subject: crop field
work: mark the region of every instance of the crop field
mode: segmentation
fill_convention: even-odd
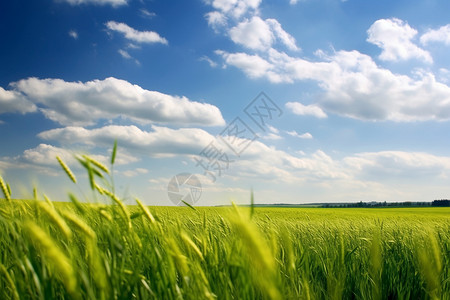
[[[251,214],[251,208],[215,208],[161,207],[147,208],[143,206],[95,205],[20,201],[1,202],[0,215],[0,299],[260,299],[384,299],[388,298],[415,299],[448,299],[450,293],[449,270],[450,248],[450,210],[434,208],[408,209],[372,209],[258,208]]]
[[[0,299],[450,299],[450,208],[392,208],[386,209],[316,208],[200,207],[146,207],[136,198],[136,205],[125,205],[111,190],[98,184],[108,171],[85,157],[82,161],[90,174],[91,186],[104,203],[82,203],[70,194],[71,202],[53,202],[44,196],[41,200],[35,192],[35,200],[12,200],[9,186],[1,178],[0,183],[4,196],[0,203]],[[67,173],[77,180],[62,161]]]

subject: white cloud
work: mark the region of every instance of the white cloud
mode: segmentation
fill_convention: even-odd
[[[60,0],[67,2],[72,5],[90,4],[103,5],[110,5],[114,7],[118,7],[124,5],[125,5],[129,2],[126,0]]]
[[[232,41],[245,47],[254,50],[266,50],[270,49],[277,38],[289,49],[295,51],[299,50],[293,37],[283,30],[282,26],[277,20],[273,19],[262,20],[259,16],[254,16],[249,20],[247,19],[241,22],[236,26],[229,30],[229,34]]]
[[[131,27],[124,23],[119,23],[114,21],[110,21],[105,24],[109,30],[118,32],[124,35],[125,38],[134,42],[139,43],[157,43],[168,44],[168,41],[157,33],[153,31],[139,31]]]
[[[292,5],[294,5],[298,3],[300,1],[298,0],[291,0],[288,2]]]
[[[307,181],[324,181],[340,179],[347,180],[351,178],[347,170],[341,166],[341,162],[334,160],[322,151],[318,150],[308,157],[298,157],[266,145],[256,140],[244,153],[241,159],[235,161],[230,164],[231,176],[236,176],[237,180],[242,180],[242,178],[256,178],[259,180],[276,180],[280,182],[295,184]]]
[[[450,70],[449,70],[445,68],[440,68],[439,71],[439,81],[440,81],[448,85],[450,82]]]
[[[122,57],[126,59],[130,59],[132,58],[130,54],[126,51],[122,49],[119,49],[118,52]]]
[[[445,44],[446,45],[450,45],[450,24],[446,24],[448,25],[443,26],[436,30],[429,30],[424,34],[420,37],[420,42],[425,45],[429,44],[431,42],[441,42]]]
[[[381,19],[372,24],[368,31],[368,37],[367,41],[376,45],[382,49],[382,54],[378,57],[382,60],[392,61],[407,60],[412,58],[421,59],[428,63],[432,63],[432,58],[430,53],[420,48],[412,42],[418,32],[400,19],[392,18],[394,19]]]
[[[9,91],[4,89],[0,86],[0,114],[7,113],[23,113],[21,114],[29,113],[37,111],[37,107],[19,92],[17,91]]]
[[[71,37],[76,40],[77,40],[79,36],[78,35],[77,31],[73,30],[70,30],[68,33],[70,37]]]
[[[311,105],[303,105],[302,103],[296,102],[289,102],[284,105],[294,113],[294,114],[299,115],[308,115],[313,116],[319,118],[327,118],[327,114],[319,107],[318,106],[313,104]]]
[[[355,51],[341,52],[337,53],[328,67],[330,71],[330,76],[320,84],[326,91],[321,103],[321,108],[330,111],[346,116],[360,119],[377,120],[409,121],[428,120],[443,120],[450,119],[450,87],[442,83],[437,82],[433,74],[425,72],[417,73],[414,78],[404,75],[395,74],[388,70],[378,67],[371,58]]]
[[[132,49],[141,49],[141,46],[131,43],[128,43],[127,48]]]
[[[293,131],[286,131],[287,134],[291,136],[303,139],[313,139],[313,137],[309,132],[302,134],[297,133],[294,129]]]
[[[440,157],[426,153],[416,152],[390,151],[375,152],[360,153],[350,157],[346,157],[343,161],[348,166],[355,176],[363,177],[366,179],[379,180],[388,180],[393,178],[410,180],[411,177],[422,178],[447,178],[450,174],[450,157]]]
[[[250,20],[246,20],[240,23],[236,26],[230,29],[229,33],[232,40],[236,43],[244,46],[250,49],[257,50],[265,50],[271,47],[274,39],[272,32],[269,25],[263,20],[256,16]]]
[[[126,177],[133,177],[143,175],[148,173],[148,170],[143,168],[135,168],[137,169],[129,170],[122,172],[122,174]]]
[[[219,28],[225,26],[227,23],[227,17],[222,13],[218,11],[214,11],[206,14],[205,15],[206,18],[209,26],[211,27],[217,32]]]
[[[253,181],[263,184],[276,181],[282,188],[294,187],[307,190],[313,189],[315,194],[326,195],[330,201],[356,201],[363,200],[369,195],[379,201],[388,201],[397,200],[432,199],[436,193],[428,186],[431,181],[437,187],[447,182],[450,176],[450,157],[436,156],[428,153],[395,151],[387,151],[352,154],[337,160],[320,149],[308,155],[299,150],[293,155],[266,145],[259,141],[254,141],[240,158],[231,162],[229,168],[216,183],[212,183],[207,176],[200,176],[202,183],[211,188],[228,180],[232,182]],[[190,128],[191,133],[163,128],[161,133],[158,128],[151,132],[137,131],[133,133],[134,128],[110,128],[106,127],[92,130],[76,129],[74,135],[68,134],[64,139],[77,143],[95,144],[96,138],[100,147],[110,138],[113,132],[118,132],[124,138],[119,141],[120,148],[127,147],[126,139],[140,145],[141,141],[154,138],[152,142],[139,148],[139,153],[157,153],[165,148],[175,155],[187,155],[193,157],[188,153],[180,153],[174,149],[181,149],[185,146],[210,141],[213,137],[204,132],[198,131],[199,136],[205,136],[199,140],[179,143],[169,140],[168,136],[178,140],[197,131]],[[80,170],[79,164],[74,160],[72,154],[78,152],[44,144],[26,151],[21,156],[10,159],[1,158],[0,167],[2,171],[15,168],[25,168],[52,175],[62,175],[60,168],[54,156],[59,155],[76,171]],[[143,167],[132,169],[119,172],[124,176],[138,176],[147,174],[148,170]],[[169,178],[151,179],[150,182],[160,186],[165,191]],[[108,156],[96,155],[94,158],[106,164],[110,161]],[[64,136],[63,132],[50,131],[54,138],[58,139]],[[411,182],[416,183],[417,189],[411,191]],[[133,161],[134,156],[127,155],[128,163]],[[164,142],[158,141],[162,137]],[[427,192],[420,192],[425,188]],[[124,151],[119,151],[119,155]]]
[[[11,84],[13,91],[6,91],[0,88],[0,101],[6,104],[1,106],[4,112],[18,111],[23,113],[35,111],[36,107],[31,102],[40,105],[40,111],[48,118],[63,125],[94,125],[99,119],[111,119],[122,117],[140,123],[167,123],[185,125],[219,126],[226,124],[218,108],[209,104],[190,101],[188,98],[168,95],[159,92],[146,90],[129,82],[110,77],[103,80],[97,80],[86,82],[69,82],[59,79],[47,79],[29,78]]]
[[[141,65],[140,64],[139,60],[136,59],[131,56],[128,51],[121,49],[119,49],[118,52],[123,58],[129,60],[133,60],[137,65]],[[134,47],[130,47],[128,48],[132,48]]]
[[[262,139],[267,140],[278,140],[283,139],[282,137],[274,133],[268,133],[267,135],[263,136],[262,135]]]
[[[287,82],[293,82],[294,77],[290,74],[286,74],[286,71],[282,69],[283,67],[281,59],[279,62],[269,61],[263,58],[259,54],[251,55],[243,52],[235,53],[231,53],[221,50],[216,50],[215,53],[221,56],[225,60],[226,65],[230,65],[238,68],[242,70],[245,74],[251,78],[266,78],[270,81],[274,83]],[[268,51],[270,52],[276,51],[272,49]]]
[[[141,9],[140,10],[140,11],[142,15],[143,16],[147,18],[152,18],[156,16],[156,13],[148,11],[148,10],[143,8]]]
[[[55,157],[59,156],[66,164],[72,165],[76,165],[76,160],[74,156],[74,153],[68,150],[50,145],[46,144],[41,144],[36,147],[31,149],[25,150],[22,155],[15,158],[20,161],[30,163],[37,165],[50,166],[58,166],[59,164]]]
[[[271,64],[257,55],[251,55],[244,53],[230,53],[223,51],[217,50],[216,54],[220,55],[225,59],[226,64],[234,66],[240,69],[246,73],[250,78],[258,78],[266,76],[270,70],[273,68]]]
[[[250,78],[265,78],[274,83],[310,80],[316,81],[324,93],[318,97],[318,104],[322,110],[357,119],[372,120],[413,121],[424,120],[450,120],[450,87],[436,80],[433,74],[425,71],[418,72],[412,77],[392,73],[390,70],[379,67],[369,56],[356,51],[336,51],[333,56],[321,57],[325,61],[315,62],[293,57],[270,48],[266,58],[256,55],[249,55],[245,53],[230,53],[223,51],[215,51],[224,58],[226,64],[237,67],[247,74]]]
[[[273,133],[278,134],[279,132],[280,131],[276,128],[270,125],[267,125],[268,128],[271,133]]]
[[[212,5],[215,9],[221,12],[234,18],[238,18],[244,15],[249,12],[253,12],[253,13],[257,12],[259,6],[262,0],[209,0],[208,3]]]
[[[397,151],[385,151],[370,153],[362,153],[352,154],[341,159],[334,159],[323,151],[319,150],[309,155],[302,152],[295,156],[268,146],[256,140],[239,160],[232,162],[227,177],[239,181],[253,178],[260,182],[264,181],[293,184],[297,187],[310,187],[314,185],[321,190],[326,189],[330,192],[334,192],[339,187],[341,195],[351,195],[352,199],[358,200],[369,195],[385,200],[392,201],[393,194],[398,194],[410,196],[409,190],[405,191],[394,191],[393,187],[398,188],[397,184],[403,182],[408,184],[406,188],[410,188],[411,182],[417,183],[420,188],[424,187],[422,183],[436,182],[445,183],[450,176],[450,157],[445,157],[424,153]],[[425,196],[433,197],[426,193],[422,193],[418,198]],[[334,194],[325,193],[330,197],[334,199]]]
[[[198,60],[202,61],[206,61],[210,66],[210,67],[214,68],[217,67],[217,63],[212,60],[212,59],[207,56],[203,56]]]
[[[271,26],[272,30],[277,38],[289,49],[294,51],[298,51],[301,49],[297,47],[296,42],[294,37],[293,37],[285,31],[284,30],[279,22],[275,19],[267,19],[266,22],[267,23]]]
[[[59,163],[56,158],[58,156],[75,172],[83,169],[75,157],[76,155],[87,154],[92,158],[108,166],[110,162],[110,156],[88,153],[79,149],[62,148],[47,144],[40,144],[34,148],[25,150],[22,154],[14,157],[4,157],[0,158],[0,168],[4,170],[9,169],[26,169],[28,173],[31,170],[37,171],[38,174],[44,174],[52,176],[60,176],[63,172]],[[124,165],[136,162],[139,160],[135,157],[128,154],[123,149],[116,155],[115,165]]]
[[[81,145],[110,147],[116,139],[120,146],[130,151],[136,151],[141,155],[155,156],[156,157],[178,155],[196,155],[202,151],[215,138],[204,130],[195,128],[182,128],[177,130],[164,127],[152,126],[152,131],[145,131],[135,126],[124,126],[112,125],[94,129],[87,129],[80,127],[68,127],[50,130],[42,132],[38,136],[45,140],[57,141],[62,144],[67,145]]]

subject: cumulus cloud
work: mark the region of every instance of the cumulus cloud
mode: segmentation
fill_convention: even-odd
[[[153,31],[139,31],[131,27],[126,24],[113,21],[110,21],[105,24],[110,31],[114,31],[122,34],[127,39],[134,42],[139,43],[157,43],[168,44],[168,41],[157,33]]]
[[[428,63],[433,61],[430,53],[422,49],[412,42],[418,32],[400,19],[392,18],[394,19],[381,19],[372,24],[368,31],[368,37],[367,41],[376,45],[382,49],[382,52],[379,57],[382,60],[390,61],[407,60],[413,58],[420,59]]]
[[[343,159],[343,161],[349,169],[356,176],[362,176],[369,179],[376,180],[383,178],[411,179],[411,177],[422,178],[448,178],[450,169],[450,157],[435,156],[431,154],[419,152],[389,151],[382,151],[380,152],[374,152],[360,153]]]
[[[59,164],[55,157],[59,156],[65,163],[72,165],[76,163],[76,159],[74,157],[74,153],[68,150],[50,145],[46,144],[41,144],[36,147],[31,149],[25,150],[22,155],[18,157],[20,162],[22,161],[38,165],[52,166],[56,166]]]
[[[277,180],[277,182],[291,183],[298,183],[307,181],[338,180],[347,180],[351,178],[351,174],[342,165],[340,161],[333,160],[329,155],[322,151],[318,150],[310,155],[299,157],[266,145],[260,141],[255,141],[244,154],[241,159],[234,161],[230,167],[237,178],[256,178],[259,180]]]
[[[217,50],[215,53],[222,56],[226,64],[229,65],[234,66],[240,69],[245,73],[251,78],[258,78],[268,76],[274,67],[272,64],[262,58],[258,55],[250,55],[246,53],[229,53],[225,51]]]
[[[271,49],[266,58],[259,55],[249,55],[245,53],[230,53],[222,51],[215,52],[223,57],[226,64],[239,68],[251,78],[265,78],[274,83],[310,80],[316,81],[323,92],[318,99],[318,104],[322,110],[357,119],[372,120],[413,121],[422,120],[445,120],[450,119],[450,87],[436,80],[434,74],[424,71],[418,72],[412,77],[404,75],[394,74],[390,70],[379,67],[369,56],[356,51],[338,51],[331,56],[324,56],[322,61],[316,62],[290,56],[284,53]]]
[[[321,107],[327,111],[331,111],[342,115],[360,119],[375,120],[409,121],[428,120],[445,120],[450,119],[450,87],[437,81],[432,73],[426,72],[419,72],[413,77],[393,73],[376,65],[370,57],[355,51],[350,52],[338,52],[332,59],[331,63],[324,69],[329,69],[332,75],[319,83],[326,91],[321,102]]]
[[[209,24],[217,33],[219,28],[224,28],[231,40],[237,44],[241,45],[251,50],[266,51],[271,48],[274,43],[278,41],[292,51],[297,51],[301,49],[296,44],[295,38],[285,31],[280,23],[275,19],[262,19],[258,10],[261,0],[212,0],[207,2],[217,10],[207,13],[205,16]]]
[[[240,23],[236,26],[232,28],[229,32],[231,38],[235,43],[240,44],[248,48],[256,50],[263,50],[267,49],[272,46],[273,40],[273,35],[269,26],[265,21],[256,16],[250,20],[246,20]]]
[[[268,146],[260,141],[255,141],[244,151],[239,159],[235,159],[234,155],[227,150],[227,146],[219,139],[200,129],[192,128],[173,129],[162,127],[152,126],[152,131],[145,131],[133,126],[120,126],[112,125],[94,129],[88,129],[80,127],[68,127],[46,131],[39,134],[40,138],[49,141],[57,141],[66,147],[90,147],[97,146],[109,147],[116,138],[119,144],[132,153],[154,157],[188,156],[192,158],[196,156],[200,158],[199,153],[212,142],[217,147],[228,153],[231,162],[229,167],[232,172],[231,176],[238,178],[244,176],[253,178],[270,179],[277,178],[286,182],[295,182],[302,178],[328,179],[349,177],[345,170],[340,168],[340,163],[334,161],[321,150],[309,157],[297,157],[275,148]],[[309,138],[306,133],[302,138]],[[201,167],[198,173],[202,173]]]
[[[23,113],[21,114],[29,113],[37,111],[37,106],[25,98],[20,92],[16,91],[9,91],[4,89],[0,86],[0,114],[5,113]]]
[[[313,185],[335,191],[338,187],[340,196],[349,195],[346,200],[359,200],[367,194],[369,189],[371,194],[379,196],[378,200],[389,200],[393,193],[400,197],[409,197],[408,191],[393,191],[391,187],[405,181],[421,183],[433,181],[446,182],[450,175],[450,157],[436,156],[428,153],[397,151],[387,151],[351,154],[338,160],[321,150],[308,154],[298,150],[292,154],[267,145],[258,140],[251,144],[239,159],[235,159],[230,162],[229,170],[223,173],[223,177],[232,181],[253,180],[260,182],[275,182],[282,184],[310,187]],[[165,128],[155,128],[151,131],[144,131],[132,126],[109,126],[95,129],[67,128],[51,130],[41,134],[40,138],[61,140],[61,143],[75,147],[79,144],[88,145],[109,146],[115,137],[115,133],[119,133],[119,143],[125,147],[133,144],[136,148],[132,152],[137,150],[141,153],[155,156],[164,155],[187,155],[191,158],[215,138],[200,129],[190,129],[176,130]],[[21,155],[10,160],[0,159],[0,169],[3,169],[31,167],[42,172],[57,174],[55,170],[59,167],[54,157],[59,154],[72,168],[78,164],[73,158],[74,151],[45,144],[41,144],[35,148],[27,150]],[[147,169],[141,167],[120,172],[125,176],[137,176],[147,174]],[[93,158],[107,164],[110,157],[98,155]],[[134,156],[128,155],[125,162],[133,162]],[[430,194],[422,193],[419,198]],[[163,180],[161,184],[167,184],[167,180]]]
[[[354,192],[359,190],[362,195],[366,195],[368,187],[386,190],[394,183],[404,182],[406,178],[408,182],[430,182],[434,180],[447,180],[450,175],[450,157],[433,155],[428,153],[399,151],[385,151],[366,153],[359,153],[351,154],[339,159],[334,158],[320,149],[308,155],[302,152],[293,154],[268,146],[259,141],[255,141],[239,160],[234,161],[230,166],[230,176],[235,176],[237,181],[243,178],[272,181],[276,180],[281,183],[298,184],[309,182],[334,189],[333,182],[339,182],[339,186],[344,185]]]
[[[110,161],[110,156],[99,154],[86,153],[79,149],[63,148],[47,144],[40,144],[33,148],[23,151],[23,153],[13,157],[4,157],[0,158],[0,169],[24,169],[37,171],[38,173],[53,176],[61,175],[62,170],[60,165],[56,158],[58,155],[74,172],[82,169],[81,164],[75,159],[76,155],[87,154],[92,158],[108,166]],[[121,151],[117,153],[115,164],[118,165],[125,165],[139,161],[135,156],[130,155],[125,151]]]
[[[225,26],[227,23],[227,17],[222,13],[218,11],[214,11],[206,14],[205,15],[206,18],[209,26],[213,28],[216,31],[221,27]]]
[[[249,12],[256,12],[262,0],[209,0],[208,3],[215,9],[221,12],[234,18],[238,18],[244,15]]]
[[[63,125],[94,125],[98,120],[122,117],[140,123],[168,123],[182,125],[216,126],[226,124],[218,108],[209,104],[191,101],[185,97],[173,96],[154,91],[149,91],[125,81],[110,77],[103,80],[95,80],[87,82],[69,82],[59,79],[48,79],[28,78],[11,84],[13,91],[6,91],[0,88],[0,101],[6,104],[1,106],[4,112],[16,110],[23,113],[35,111],[37,103],[42,113],[49,119]]]
[[[152,126],[152,131],[146,131],[134,126],[125,126],[111,125],[94,129],[88,129],[81,127],[66,127],[42,132],[38,136],[44,140],[55,141],[65,145],[77,145],[100,146],[108,147],[113,144],[116,139],[120,145],[131,151],[138,151],[138,153],[150,156],[196,155],[215,138],[204,130],[195,128],[191,128],[171,129],[166,127]]]
[[[448,25],[443,26],[438,29],[434,30],[429,30],[424,34],[420,37],[420,42],[425,45],[429,44],[431,42],[440,42],[445,44],[446,45],[450,45],[450,24],[446,24]]]
[[[293,37],[283,30],[282,26],[277,20],[273,19],[262,20],[259,16],[254,16],[249,20],[245,20],[229,30],[229,34],[232,41],[245,47],[254,50],[266,50],[270,49],[277,38],[286,46],[291,50],[299,50]]]
[[[128,3],[128,0],[62,0],[60,1],[64,1],[72,5],[90,4],[101,5],[110,5],[114,7],[117,7],[125,5]]]
[[[299,115],[304,115],[304,116],[308,115],[313,116],[319,118],[327,118],[327,114],[319,107],[318,106],[313,104],[311,105],[303,105],[302,103],[296,102],[289,102],[285,104],[286,108],[290,109],[294,114]]]
[[[313,137],[309,132],[302,134],[297,133],[294,129],[293,131],[286,131],[287,134],[291,136],[303,139],[313,139]]]

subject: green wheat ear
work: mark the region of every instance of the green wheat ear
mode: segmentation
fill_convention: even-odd
[[[112,153],[111,160],[111,165],[114,165],[115,160],[117,151],[117,140],[115,140]]]
[[[6,200],[11,201],[11,199],[10,195],[9,190],[2,177],[0,175],[0,188],[1,188],[6,199]]]
[[[86,155],[82,155],[83,158],[87,161],[88,161],[101,170],[108,174],[110,173],[109,169],[104,165],[98,161]]]
[[[75,183],[76,183],[76,178],[75,176],[70,169],[62,160],[58,155],[56,158],[65,172],[71,180]]]

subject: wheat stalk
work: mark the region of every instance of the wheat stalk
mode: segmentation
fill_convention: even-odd
[[[76,293],[77,281],[73,267],[69,259],[61,250],[52,239],[41,227],[30,221],[25,223],[25,228],[28,234],[35,244],[39,245],[41,249],[40,253],[48,259],[48,263],[60,274],[63,280],[63,283],[69,293],[73,295]]]
[[[75,183],[77,182],[76,178],[72,171],[70,169],[62,160],[58,155],[56,158],[60,164],[62,168],[71,180]]]
[[[4,181],[2,177],[0,175],[0,186],[5,197],[5,198],[7,201],[11,201],[10,193],[9,192],[7,186],[6,186]]]

